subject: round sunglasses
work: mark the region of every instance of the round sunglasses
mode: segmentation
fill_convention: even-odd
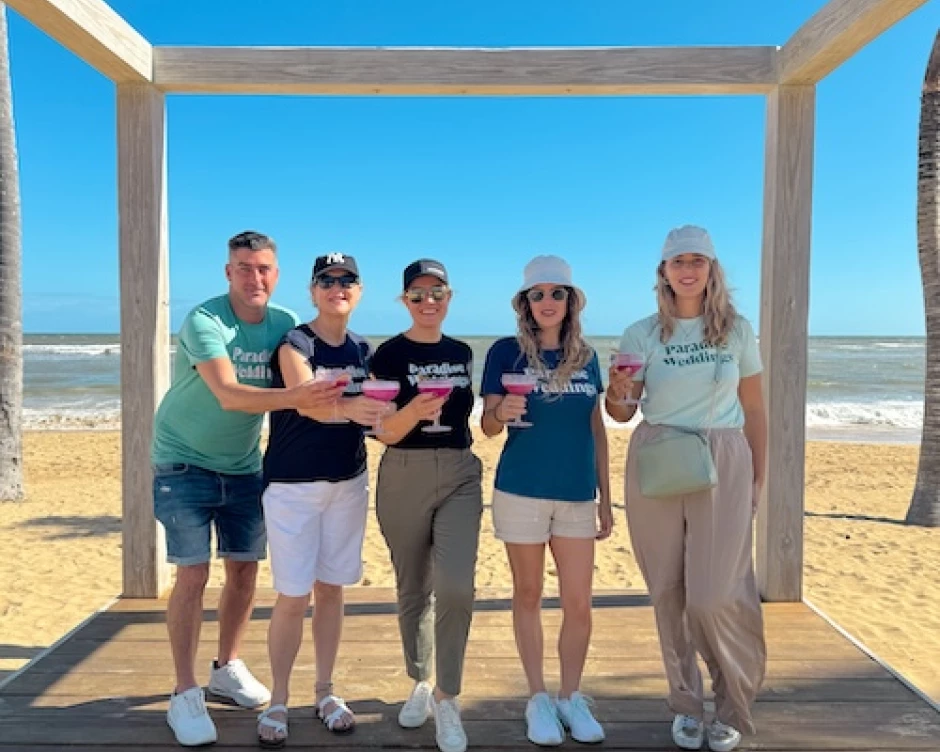
[[[445,285],[434,285],[428,288],[418,287],[410,288],[404,292],[404,297],[413,304],[421,303],[428,297],[434,302],[441,302],[446,298],[449,291],[449,287]]]
[[[568,289],[564,287],[555,287],[548,293],[543,290],[535,288],[529,289],[526,293],[527,299],[531,302],[541,302],[545,297],[549,293],[553,300],[558,302],[565,301],[569,295]]]

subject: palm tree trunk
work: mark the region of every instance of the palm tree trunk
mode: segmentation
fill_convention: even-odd
[[[4,3],[0,2],[0,500],[20,500],[24,498],[22,475],[22,329],[21,228],[18,166],[13,115],[6,8]]]
[[[917,195],[917,227],[918,249],[925,303],[926,337],[925,410],[918,472],[914,493],[906,518],[907,524],[940,527],[940,32],[935,39],[929,60],[923,88],[919,137],[919,153]]]

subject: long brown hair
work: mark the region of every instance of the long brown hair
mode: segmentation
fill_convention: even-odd
[[[712,259],[710,263],[709,276],[705,288],[702,308],[704,340],[711,346],[725,346],[733,329],[738,315],[730,294],[723,269],[717,259]],[[658,307],[658,317],[661,328],[661,339],[664,344],[671,338],[675,330],[678,313],[675,293],[666,279],[664,269],[666,262],[661,262],[657,269],[657,280],[655,288]]]
[[[549,392],[562,391],[569,383],[574,373],[584,367],[592,358],[594,350],[583,337],[580,319],[580,313],[583,303],[580,295],[574,288],[565,286],[568,293],[566,304],[566,314],[561,326],[560,341],[562,354],[558,366],[551,372],[542,356],[538,340],[539,327],[533,315],[526,291],[517,292],[512,301],[512,305],[517,315],[517,338],[521,350],[529,365],[541,379],[547,382]]]

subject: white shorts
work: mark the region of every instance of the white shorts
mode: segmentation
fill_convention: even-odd
[[[269,544],[274,587],[282,595],[297,597],[310,593],[316,580],[333,585],[353,585],[362,577],[362,551],[368,508],[368,473],[362,473],[357,477],[340,482],[270,483],[262,495],[266,530]]]
[[[492,512],[495,537],[507,543],[533,544],[546,543],[553,537],[582,538],[595,538],[597,531],[597,501],[573,502],[522,496],[494,489],[492,497]]]

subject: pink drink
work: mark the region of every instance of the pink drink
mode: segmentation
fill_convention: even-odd
[[[503,386],[509,394],[520,396],[526,396],[533,392],[538,384],[538,380],[537,376],[523,373],[504,373],[501,377],[501,382]],[[506,422],[506,425],[516,428],[532,427],[532,423],[518,419]]]
[[[400,388],[398,381],[392,381],[371,379],[362,382],[362,390],[363,394],[371,398],[387,402],[391,401],[398,395]]]
[[[447,398],[451,393],[453,388],[451,384],[443,384],[428,380],[427,381],[418,382],[418,391],[422,393],[429,393],[438,397]]]
[[[399,382],[389,380],[369,379],[362,382],[362,393],[367,397],[385,402],[390,402],[398,395],[400,388]],[[375,435],[382,432],[381,419],[381,415],[376,421],[371,431],[365,431],[365,435]]]
[[[642,356],[634,353],[617,352],[612,358],[615,368],[619,371],[627,371],[631,377],[640,370],[644,364],[644,360]]]
[[[417,388],[420,393],[424,393],[431,394],[437,397],[445,398],[449,397],[454,387],[453,379],[445,377],[439,378],[429,378],[418,381]],[[440,416],[438,415],[430,425],[423,426],[421,430],[426,433],[440,433],[452,431],[452,426],[445,426],[440,423]]]
[[[618,352],[611,355],[611,363],[617,371],[626,371],[632,378],[645,364],[643,356],[635,353],[625,352]],[[638,401],[628,395],[622,400],[614,403],[628,405],[639,404]]]
[[[339,368],[330,368],[319,366],[315,369],[314,376],[314,380],[319,382],[323,381],[327,382],[332,386],[344,386],[351,381],[351,376],[345,369]],[[330,419],[319,421],[322,423],[349,423],[348,419],[342,418],[338,413],[338,403],[334,404],[333,417]]]

